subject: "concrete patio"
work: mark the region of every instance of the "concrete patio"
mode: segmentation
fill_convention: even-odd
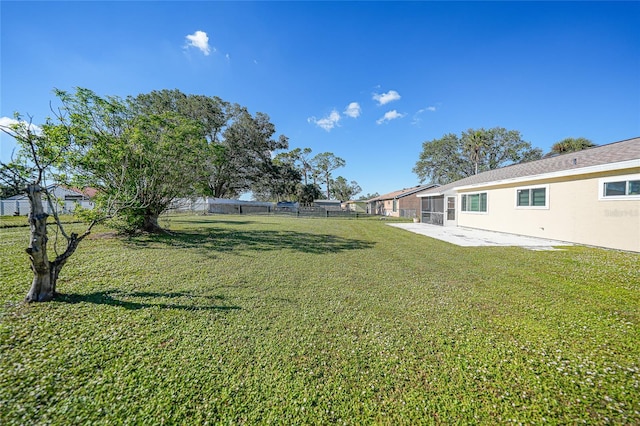
[[[454,244],[467,247],[484,246],[517,246],[533,250],[557,250],[556,247],[573,245],[573,244],[561,241],[544,239],[490,231],[459,227],[448,227],[419,223],[389,223],[389,225],[419,234],[434,238]]]

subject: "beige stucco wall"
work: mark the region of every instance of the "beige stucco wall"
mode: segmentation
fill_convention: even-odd
[[[384,200],[384,214],[388,216],[397,217],[399,217],[399,208],[395,211],[393,211],[393,199],[388,199],[390,200]]]
[[[600,179],[612,176],[635,174],[640,173],[640,167],[616,173],[604,173],[585,175],[579,178],[559,178],[554,180],[521,182],[517,184],[480,188],[462,191],[459,193],[488,192],[488,213],[460,212],[460,195],[458,195],[458,226],[462,226],[558,240],[576,243],[631,251],[640,252],[640,200],[599,200]],[[516,208],[516,189],[529,186],[539,186],[548,184],[548,209],[536,209]]]

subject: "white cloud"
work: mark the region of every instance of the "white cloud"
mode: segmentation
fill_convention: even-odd
[[[0,126],[4,127],[8,127],[14,124],[20,123],[18,121],[12,118],[6,117],[0,117]]]
[[[419,125],[422,121],[421,115],[426,112],[433,112],[437,111],[437,107],[435,106],[430,106],[420,109],[414,114],[412,122],[413,125]]]
[[[435,106],[429,106],[418,110],[416,113],[416,115],[421,114],[425,112],[433,112],[437,111],[437,107]]]
[[[334,108],[328,116],[320,119],[316,119],[316,117],[310,117],[306,120],[310,123],[313,123],[322,128],[328,132],[332,129],[337,126],[338,126],[341,116]]]
[[[187,42],[187,47],[195,47],[199,49],[203,52],[206,57],[211,53],[211,48],[209,44],[209,38],[206,32],[200,31],[199,30],[194,33],[186,36]],[[213,50],[215,53],[215,48]]]
[[[383,105],[393,101],[399,100],[401,98],[400,94],[396,91],[394,90],[390,90],[389,92],[381,94],[375,93],[374,93],[372,98],[379,103],[377,104],[379,105]]]
[[[395,110],[392,110],[385,113],[384,116],[376,121],[377,124],[381,124],[385,122],[404,117],[407,114],[403,114],[399,113]]]
[[[19,121],[13,118],[7,117],[0,117],[0,127],[1,127],[10,132],[14,133],[11,128],[13,125],[20,124],[24,126],[28,123],[23,120]],[[33,133],[37,134],[41,134],[42,129],[36,125],[30,123],[29,128]]]
[[[350,117],[355,118],[359,117],[361,113],[361,108],[358,102],[351,102],[346,108],[344,112],[344,114]]]

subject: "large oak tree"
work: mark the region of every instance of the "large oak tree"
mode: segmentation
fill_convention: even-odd
[[[141,107],[136,98],[101,97],[87,89],[79,88],[73,93],[55,91],[63,104],[62,108],[68,120],[59,125],[69,128],[73,143],[76,148],[67,159],[74,183],[97,189],[96,203],[97,211],[106,216],[118,218],[125,229],[130,231],[143,230],[150,232],[159,232],[158,218],[176,198],[189,196],[196,193],[196,186],[203,173],[203,159],[206,149],[205,130],[200,123],[168,108],[149,109]]]
[[[237,106],[231,111],[227,125],[222,132],[221,139],[210,146],[209,168],[207,174],[209,194],[215,197],[223,197],[232,198],[253,189],[254,184],[262,182],[265,175],[273,174],[273,165],[272,160],[274,151],[288,149],[288,138],[283,135],[275,136],[276,132],[274,125],[267,114],[258,112],[253,116],[244,108]]]
[[[518,131],[498,127],[490,129],[470,129],[459,136],[454,134],[447,134],[440,138],[424,142],[418,161],[413,169],[421,183],[427,180],[433,183],[445,184],[485,171],[499,168],[512,164],[535,160],[541,158],[543,152],[538,148],[533,148],[529,142],[524,141]]]

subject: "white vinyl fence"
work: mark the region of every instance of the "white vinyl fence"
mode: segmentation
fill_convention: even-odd
[[[169,208],[168,213],[198,213],[205,214],[209,213],[224,214],[266,213],[274,211],[275,203],[267,202],[259,202],[238,200],[214,198],[196,198],[194,199],[178,199],[173,202]]]
[[[180,199],[174,200],[168,210],[169,213],[203,213],[203,214],[208,212],[208,204],[207,199],[203,198],[187,199]]]
[[[30,205],[28,200],[0,200],[0,216],[27,216],[30,210]],[[91,201],[82,200],[84,201],[65,201],[60,205],[54,204],[54,206],[58,211],[59,214],[69,214],[74,212],[77,206],[89,209],[93,209],[94,205]],[[53,213],[48,203],[43,202],[44,211],[49,214]]]

